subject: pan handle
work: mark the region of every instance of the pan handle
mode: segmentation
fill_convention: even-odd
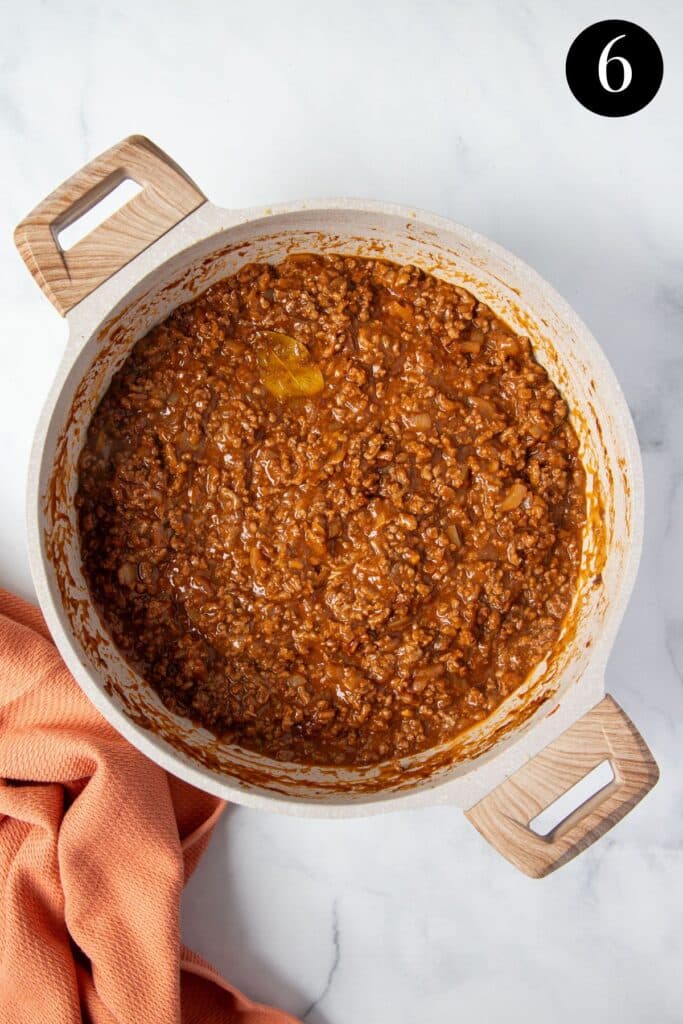
[[[602,836],[629,812],[655,785],[659,776],[658,766],[640,733],[613,698],[608,695],[553,742],[466,812],[466,816],[488,842],[521,871],[533,878],[544,877],[572,859]],[[614,779],[578,807],[547,834],[541,835],[530,826],[538,815],[605,760],[610,762]]]
[[[16,246],[33,276],[60,314],[64,315],[119,270],[207,200],[205,196],[179,166],[147,138],[136,134],[124,140],[99,156],[69,178],[37,206],[16,228],[14,236]],[[103,223],[65,252],[58,240],[59,233],[96,205],[119,185],[129,179],[138,184],[142,190]]]

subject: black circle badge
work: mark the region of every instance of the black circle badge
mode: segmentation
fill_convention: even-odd
[[[657,94],[663,78],[663,59],[658,45],[648,32],[632,22],[620,20],[606,20],[591,25],[579,34],[570,47],[566,60],[566,78],[572,93],[583,106],[597,114],[609,117],[619,117],[632,114],[644,108]]]

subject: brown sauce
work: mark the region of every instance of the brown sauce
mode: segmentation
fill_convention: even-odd
[[[78,507],[84,569],[94,599],[117,646],[171,708],[245,747],[285,760],[359,766],[428,749],[489,715],[552,648],[571,602],[578,576],[585,503],[584,474],[565,402],[534,356],[528,339],[516,335],[471,294],[414,268],[377,260],[301,254],[276,265],[251,264],[178,310],[137,344],[94,414],[79,465]]]

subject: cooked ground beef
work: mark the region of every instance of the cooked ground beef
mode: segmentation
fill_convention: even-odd
[[[534,356],[528,339],[517,336],[469,293],[414,268],[379,260],[298,254],[275,266],[252,263],[178,310],[141,340],[114,379],[93,418],[80,462],[78,505],[85,574],[104,621],[119,648],[170,707],[243,746],[282,759],[321,764],[362,765],[427,749],[489,715],[551,649],[572,600],[579,568],[585,499],[584,473],[565,402]]]

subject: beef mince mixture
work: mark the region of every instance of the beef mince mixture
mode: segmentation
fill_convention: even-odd
[[[368,764],[429,748],[489,715],[551,649],[572,600],[579,568],[585,499],[584,474],[566,404],[534,356],[528,340],[516,335],[470,294],[417,269],[380,260],[298,254],[277,265],[251,264],[175,312],[137,344],[96,411],[81,458],[78,502],[83,558],[89,586],[117,646],[170,707],[243,746],[283,760],[340,765]]]

